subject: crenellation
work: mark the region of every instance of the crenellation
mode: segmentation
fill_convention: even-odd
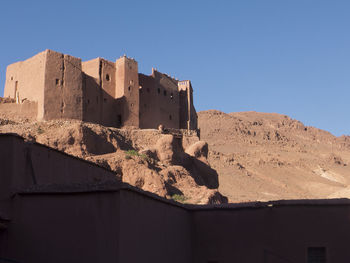
[[[117,127],[130,126],[141,128],[158,128],[159,124],[168,128],[197,130],[197,115],[193,105],[192,87],[190,81],[181,81],[167,74],[162,73],[153,68],[151,75],[145,75],[138,72],[138,63],[134,58],[128,57],[125,54],[113,62],[99,57],[82,63],[81,59],[50,50],[46,50],[29,59],[9,65],[7,69],[4,96],[13,99],[19,104],[25,100],[37,102],[37,120],[66,119],[75,119],[97,123],[107,126]]]

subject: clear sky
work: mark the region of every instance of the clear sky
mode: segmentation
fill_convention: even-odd
[[[103,57],[112,61],[124,54],[139,61],[139,71],[150,75],[152,66],[179,79],[190,79],[194,88],[196,110],[217,109],[226,112],[249,111],[274,112],[288,115],[306,124],[327,130],[338,136],[344,134],[350,135],[350,104],[350,1],[332,0],[212,0],[160,1],[110,0],[62,0],[58,1],[42,0],[2,0],[0,6],[0,95],[3,94],[6,66],[17,61],[26,59],[45,49],[51,49],[87,60],[97,57]]]

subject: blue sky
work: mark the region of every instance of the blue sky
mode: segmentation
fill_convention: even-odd
[[[328,0],[268,0],[164,1],[137,1],[133,0],[123,1],[88,1],[13,0],[0,2],[0,94],[3,94],[6,66],[17,61],[26,59],[45,49],[51,49],[88,60],[97,57],[103,57],[113,61],[125,53],[139,62],[139,71],[150,75],[152,67],[181,79],[191,79],[195,92],[195,105],[198,110],[217,109],[226,112],[249,111],[274,112],[288,115],[306,124],[327,130],[338,136],[344,134],[350,135],[350,107],[348,101],[350,97],[350,1]]]

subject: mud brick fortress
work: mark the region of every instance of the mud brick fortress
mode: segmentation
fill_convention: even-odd
[[[77,58],[50,50],[46,50],[29,59],[9,65],[7,69],[4,97],[13,99],[13,103],[2,105],[5,111],[9,107],[19,115],[35,118],[39,120],[68,119],[75,119],[115,127],[131,126],[141,128],[156,128],[161,124],[168,128],[193,130],[197,128],[197,115],[193,103],[193,92],[190,80],[179,81],[152,68],[152,74],[148,76],[138,72],[138,64],[134,59],[123,56],[113,62],[100,58],[84,62]]]

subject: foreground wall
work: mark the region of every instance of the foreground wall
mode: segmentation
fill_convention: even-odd
[[[1,243],[0,257],[20,262],[32,263],[63,262],[126,262],[130,263],[145,262],[167,262],[172,263],[185,262],[192,262],[191,236],[190,217],[185,209],[167,204],[128,190],[82,193],[61,193],[41,194],[29,193],[17,195],[14,201],[13,220],[2,237],[7,242]]]
[[[349,205],[304,205],[287,205],[278,207],[253,208],[226,210],[222,209],[194,212],[195,247],[194,251],[196,256],[194,262],[218,262],[222,263],[231,262],[292,263],[307,262],[325,262],[344,263],[350,261],[350,251],[347,247],[350,241],[350,210]],[[308,261],[308,247],[325,248],[327,261]]]

